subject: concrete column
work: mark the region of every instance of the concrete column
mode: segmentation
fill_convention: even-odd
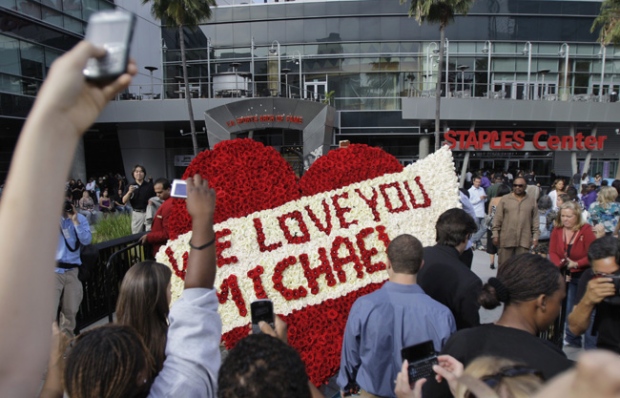
[[[571,152],[571,168],[572,172],[571,177],[575,174],[579,172],[578,168],[577,155],[577,150],[576,152],[575,150]],[[574,124],[571,124],[569,134],[574,140],[575,136],[575,128]]]
[[[583,173],[588,173],[589,171],[590,164],[592,155],[592,151],[588,151],[584,162],[584,168]],[[591,131],[591,136],[596,137],[597,133],[597,125],[594,125],[594,126]]]
[[[87,179],[85,159],[85,153],[83,137],[79,141],[75,152],[72,166],[68,178],[81,179],[85,186]]]
[[[470,151],[469,151],[465,153],[465,154],[461,170],[460,177],[460,183],[459,187],[464,188],[466,176],[467,171],[469,167],[470,153]],[[470,130],[468,131],[474,131],[475,129],[476,122],[472,121],[470,125]]]
[[[430,137],[427,135],[422,135],[420,136],[419,145],[419,155],[418,157],[420,160],[423,159],[429,155],[429,147]]]
[[[168,177],[166,165],[165,146],[165,137],[163,129],[147,129],[125,128],[121,126],[118,130],[118,134],[124,166],[125,174],[129,182],[133,181],[132,172],[133,167],[137,164],[143,165],[147,170],[146,178],[152,177],[155,180],[161,177]]]
[[[466,178],[466,174],[469,166],[470,151],[467,151],[465,154],[461,170],[459,188],[464,188]]]

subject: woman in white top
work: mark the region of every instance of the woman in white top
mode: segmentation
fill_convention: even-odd
[[[559,195],[566,192],[565,191],[566,186],[563,179],[556,179],[553,183],[551,189],[551,190],[548,195],[552,202],[554,212],[555,211],[557,211],[559,207],[558,207],[556,202]]]

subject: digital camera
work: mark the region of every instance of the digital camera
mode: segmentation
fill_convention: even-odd
[[[64,212],[71,214],[73,213],[73,206],[71,202],[69,201],[65,201],[64,204]]]
[[[614,284],[615,291],[615,295],[613,296],[607,297],[603,300],[607,303],[616,306],[620,306],[620,275],[612,274],[608,275],[604,276],[612,279],[612,283]]]

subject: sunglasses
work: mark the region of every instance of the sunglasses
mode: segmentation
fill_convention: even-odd
[[[513,184],[513,187],[525,187],[525,184]]]

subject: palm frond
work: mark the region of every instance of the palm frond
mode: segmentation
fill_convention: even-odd
[[[142,0],[142,4],[151,4],[151,12],[154,17],[174,27],[183,26],[193,27],[210,19],[212,15],[211,7],[217,6],[216,0]]]
[[[409,16],[415,18],[420,25],[425,22],[434,23],[438,23],[442,26],[446,26],[453,21],[456,14],[466,15],[473,4],[475,0],[411,0],[409,7]],[[407,0],[400,0],[400,5],[409,1]]]
[[[598,27],[599,29],[599,36],[598,40],[601,44],[606,45],[612,43],[616,44],[620,43],[620,0],[605,0],[602,5],[599,15],[594,21],[591,28],[591,32],[595,32]]]

